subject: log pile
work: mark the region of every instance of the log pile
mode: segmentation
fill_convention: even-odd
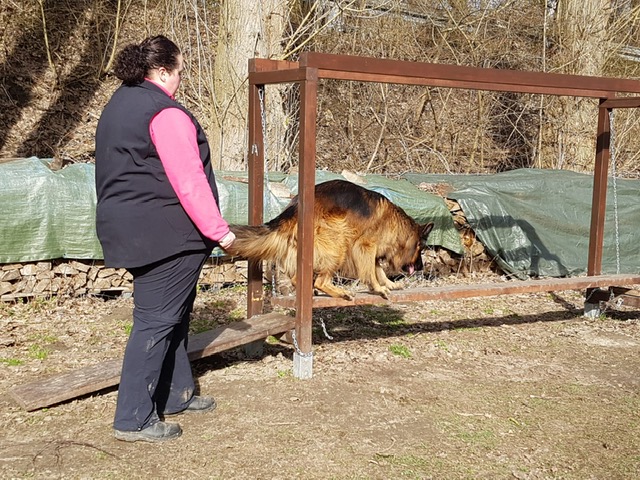
[[[477,239],[474,231],[469,224],[460,204],[446,195],[453,189],[448,184],[436,184],[422,183],[417,186],[422,190],[441,196],[451,213],[454,225],[460,235],[465,254],[457,255],[444,248],[431,249],[426,251],[424,260],[425,270],[432,276],[439,276],[457,274],[465,276],[475,273],[487,273],[497,268],[491,258],[487,253],[483,244]]]
[[[53,260],[28,263],[6,264],[0,268],[0,298],[5,301],[24,298],[56,295],[73,296],[83,295],[91,291],[100,291],[107,288],[120,287],[124,291],[130,279],[126,271],[106,268],[94,262],[85,262],[76,260],[66,261]]]
[[[132,275],[123,268],[118,269],[106,267],[101,261],[85,260],[53,260],[25,263],[7,264],[0,266],[0,301],[11,301],[39,297],[61,296],[72,297],[90,294],[113,294],[133,291]],[[227,259],[217,259],[213,258],[204,265],[199,281],[200,285],[207,287],[221,286],[225,284],[246,282],[246,262],[234,262]]]

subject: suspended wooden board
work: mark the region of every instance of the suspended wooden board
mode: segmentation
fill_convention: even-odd
[[[94,365],[18,386],[7,393],[25,410],[31,411],[46,407],[117,385],[120,379],[122,359],[113,359]],[[277,313],[256,316],[189,337],[188,354],[191,360],[202,358],[242,345],[288,331],[295,327],[295,318]]]
[[[390,303],[404,303],[434,300],[452,300],[464,298],[487,296],[569,290],[578,290],[623,285],[640,284],[640,274],[620,274],[618,275],[606,275],[564,278],[555,278],[520,281],[514,280],[501,283],[489,283],[470,285],[458,285],[408,289],[392,291],[388,301],[378,295],[369,293],[357,293],[353,301],[326,296],[313,296],[313,308],[351,306],[356,305]],[[287,308],[294,308],[296,304],[296,296],[274,296],[271,300],[271,304]]]

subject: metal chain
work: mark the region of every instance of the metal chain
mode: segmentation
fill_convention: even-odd
[[[616,257],[616,273],[620,274],[620,245],[619,220],[617,186],[617,163],[615,134],[616,132],[614,118],[614,110],[609,111],[610,135],[610,145],[609,147],[610,153],[613,194],[614,220]],[[604,302],[604,309],[601,313],[601,315],[605,314],[608,309],[614,302],[615,296],[614,292],[610,289],[609,301]],[[622,300],[618,299],[618,304],[620,304]],[[589,298],[585,300],[588,302]]]
[[[295,350],[298,355],[302,357],[308,358],[313,356],[313,351],[307,352],[309,353],[303,353],[300,349],[297,340],[295,329],[293,330],[292,331],[292,338]]]
[[[266,89],[265,85],[261,85],[258,90],[262,134],[262,138],[264,163],[264,184],[266,191],[269,191],[268,166],[267,145],[266,113],[265,102],[265,93]],[[271,267],[272,273],[271,278],[272,296],[277,296],[278,293],[277,288],[277,278],[278,270],[276,264],[272,264]],[[255,150],[257,154],[257,147],[254,143]]]
[[[612,169],[613,200],[614,212],[615,237],[616,257],[616,273],[620,274],[620,244],[619,221],[617,185],[617,166],[616,162],[615,139],[614,116],[614,111],[611,109],[610,116],[610,154]]]
[[[610,153],[613,194],[614,220],[615,234],[616,262],[616,273],[620,274],[620,245],[619,220],[617,186],[617,177],[616,148],[615,135],[614,114],[614,110],[609,111],[610,135],[610,145],[609,147]],[[610,290],[609,302],[605,303],[605,308],[601,314],[603,314],[607,311],[608,305],[612,303],[615,297],[614,291]],[[596,292],[595,288],[590,296],[586,297],[585,302],[589,301],[591,296]],[[617,303],[620,304],[621,300],[619,299]]]
[[[271,293],[273,297],[277,296],[279,295],[278,288],[277,275],[278,277],[278,268],[276,263],[272,263],[271,266],[271,285],[272,291]]]
[[[302,353],[299,347],[294,329],[292,332],[292,338],[294,347],[299,356],[305,357],[309,357],[313,355],[313,351],[306,354]],[[323,332],[327,339],[332,340],[335,338],[329,335],[325,323],[321,317],[319,317]]]
[[[322,318],[320,317],[319,317],[324,334],[327,339],[332,340],[333,340],[333,336],[329,335],[324,322]]]
[[[266,122],[265,97],[265,86],[261,85],[258,90],[259,101],[260,105],[261,124],[262,132],[262,136],[263,150],[265,166],[265,176],[267,171],[267,160],[266,127]]]

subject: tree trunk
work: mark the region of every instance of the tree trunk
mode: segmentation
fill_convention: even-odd
[[[558,3],[556,24],[561,51],[555,58],[564,65],[561,69],[561,73],[595,76],[603,76],[607,55],[607,42],[609,38],[607,27],[611,11],[611,0],[563,0]],[[592,170],[595,154],[595,136],[597,125],[597,106],[593,100],[562,97],[558,113],[559,129],[558,136],[559,152],[558,167],[566,166],[575,170]]]
[[[216,108],[216,116],[212,130],[213,134],[210,139],[214,169],[245,170],[247,156],[248,60],[255,57],[266,58],[281,58],[281,44],[284,32],[287,9],[287,3],[276,0],[228,0],[222,2],[219,29],[219,39],[215,64],[214,89]]]

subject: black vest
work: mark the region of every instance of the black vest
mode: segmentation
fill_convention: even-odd
[[[151,82],[145,81],[138,86],[120,86],[106,106],[98,123],[96,134],[96,185],[97,195],[96,228],[107,266],[129,268],[143,266],[185,251],[211,249],[217,243],[202,235],[183,209],[169,181],[150,136],[149,127],[151,119],[161,110],[171,107],[179,108],[189,115],[196,127],[198,146],[204,169],[216,201],[219,205],[218,194],[210,158],[210,152],[204,131],[191,113]]]

